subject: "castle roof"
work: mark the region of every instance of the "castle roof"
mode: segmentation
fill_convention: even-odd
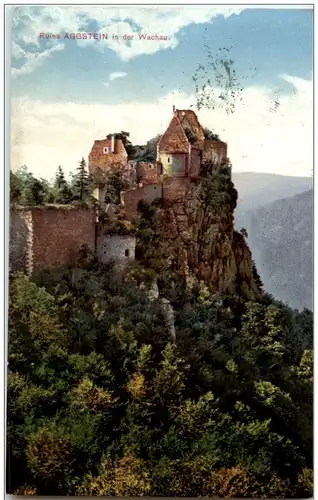
[[[169,153],[189,153],[189,143],[188,139],[180,122],[179,118],[175,115],[172,119],[165,133],[161,137],[158,144],[159,150]]]
[[[111,151],[112,145],[112,139],[105,138],[101,140],[95,140],[89,156],[88,166],[89,170],[93,175],[98,173],[99,175],[105,173],[111,169],[115,167],[124,168],[127,163],[127,153],[123,143],[121,139],[114,139],[114,152]]]

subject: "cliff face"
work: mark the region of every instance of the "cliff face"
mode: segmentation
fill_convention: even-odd
[[[155,246],[154,252],[163,259],[168,259],[177,272],[185,277],[188,282],[194,279],[204,282],[213,293],[226,294],[238,293],[251,300],[255,299],[260,295],[260,291],[255,282],[253,274],[252,256],[243,236],[235,231],[233,225],[233,213],[236,205],[237,193],[228,176],[215,174],[196,184],[190,184],[185,197],[165,204],[156,211],[152,224],[157,237],[154,242]]]

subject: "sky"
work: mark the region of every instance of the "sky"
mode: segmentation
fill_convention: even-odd
[[[110,133],[128,131],[133,144],[143,144],[166,129],[172,116],[173,105],[180,109],[195,109],[202,125],[211,129],[227,143],[233,172],[253,171],[298,176],[311,176],[313,167],[313,12],[309,7],[263,8],[233,5],[123,6],[28,6],[24,5],[11,8],[9,20],[12,26],[11,67],[11,166],[13,170],[25,164],[38,177],[52,178],[60,164],[66,173],[74,171],[82,157],[87,159],[94,140],[103,138]],[[236,82],[228,89],[226,63],[230,60],[231,76],[235,70]],[[193,78],[202,67],[199,89]],[[198,110],[197,105],[202,97],[202,85],[205,85],[203,107]],[[156,39],[140,39],[140,34],[148,36],[157,35]],[[125,35],[134,36],[129,41]],[[89,40],[89,33],[96,35]]]

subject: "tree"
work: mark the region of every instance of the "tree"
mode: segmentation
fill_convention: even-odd
[[[82,160],[79,163],[79,167],[78,167],[75,175],[73,176],[72,183],[73,199],[77,200],[86,201],[90,200],[91,196],[91,180],[87,170],[86,163],[85,159],[82,156]]]
[[[209,140],[220,141],[219,135],[210,130],[209,128],[205,127],[204,129],[204,133],[205,139]]]
[[[246,229],[245,228],[241,228],[240,231],[240,232],[242,235],[243,236],[246,238],[248,238],[248,234]]]
[[[72,195],[73,197],[72,191],[68,183],[65,178],[63,170],[61,166],[59,166],[55,176],[54,189],[55,201],[58,203],[63,203],[61,204],[69,203],[72,199]]]
[[[157,145],[160,138],[160,135],[158,135],[148,141],[145,145],[141,146],[137,146],[135,147],[134,160],[142,162],[153,162],[156,160],[157,156]]]
[[[56,188],[60,190],[64,185],[66,183],[64,174],[63,170],[61,166],[59,166],[56,173],[55,180],[55,184]]]
[[[107,139],[111,139],[113,135],[115,139],[121,139],[125,148],[127,152],[129,160],[130,158],[131,160],[133,156],[135,151],[135,147],[134,147],[129,139],[130,135],[130,133],[129,132],[121,131],[122,132],[107,135]]]
[[[176,344],[172,346],[159,310],[139,284],[146,283],[147,270],[139,266],[139,278],[126,274],[114,276],[114,268],[80,269],[72,280],[72,271],[44,273],[35,280],[19,275],[12,277],[10,285],[9,330],[8,418],[9,490],[61,495],[89,494],[112,495],[258,497],[285,498],[312,493],[312,407],[313,361],[308,339],[313,322],[309,310],[302,315],[268,297],[251,303],[234,296],[203,300],[198,291],[189,292],[175,307]],[[296,336],[299,343],[289,341]]]
[[[43,179],[39,179],[33,176],[26,166],[22,166],[17,170],[15,174],[11,173],[10,176],[10,187],[11,189],[10,200],[22,205],[40,205],[47,202],[52,201],[51,196],[51,187],[47,180]]]
[[[257,270],[257,269],[256,265],[254,261],[252,261],[252,265],[253,277],[255,282],[261,291],[263,288],[263,283]]]
[[[47,192],[46,191],[46,186],[39,180],[35,178],[33,178],[28,186],[25,191],[25,199],[27,203],[28,204],[33,205],[40,205],[44,203],[46,196]]]
[[[156,231],[164,210],[172,205],[161,200],[149,205],[141,201],[136,222],[140,260],[123,271],[117,272],[116,267],[77,262],[76,269],[51,269],[31,278],[18,274],[10,277],[9,306],[8,431],[9,491],[69,496],[80,494],[114,495],[254,497],[282,498],[312,494],[313,392],[313,318],[310,310],[294,311],[264,293],[252,301],[238,292],[225,295],[218,289],[215,296],[205,283],[196,281],[190,286],[176,271],[173,243]],[[204,222],[200,226],[200,250],[211,244],[203,239],[218,215],[225,224],[236,206],[237,191],[223,166],[209,165],[195,189]],[[241,251],[231,252],[231,245],[226,245],[234,276],[243,266],[261,287],[255,264],[251,270]],[[126,181],[122,171],[117,170],[108,176],[108,201],[117,202]],[[162,307],[162,296],[170,298],[175,335],[173,343]],[[85,163],[82,159],[77,176],[79,197],[83,194]],[[233,231],[233,243],[239,251],[245,236]],[[149,293],[155,281],[160,293],[157,299]],[[63,175],[59,169],[56,181],[58,187],[63,186]],[[32,187],[33,177],[24,172],[26,184]],[[215,242],[221,250],[222,242],[216,235]]]
[[[191,129],[187,128],[184,129],[186,130],[184,130],[190,144],[195,144],[193,143],[197,142],[197,138],[195,134],[193,133]]]
[[[10,202],[19,204],[22,191],[21,182],[20,184],[19,179],[10,169]]]
[[[106,203],[120,204],[120,192],[130,187],[129,181],[125,178],[125,174],[121,170],[117,169],[112,171],[108,174],[106,183],[105,202]]]

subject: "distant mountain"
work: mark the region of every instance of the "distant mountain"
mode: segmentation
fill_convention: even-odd
[[[250,209],[259,207],[280,199],[290,197],[309,190],[313,188],[313,181],[311,177],[295,177],[273,174],[249,172],[242,172],[238,173],[233,173],[233,181],[239,194],[238,207],[236,211],[236,218],[239,219],[243,213]]]
[[[240,223],[248,230],[248,242],[259,273],[263,281],[265,290],[296,308],[308,307],[312,310],[313,290],[313,196],[313,190],[311,189],[300,194],[279,200],[261,207],[241,213]],[[290,181],[289,188],[297,189],[297,184]],[[300,184],[304,185],[306,179],[298,177]],[[289,187],[284,186],[284,192]],[[266,187],[264,187],[265,194],[266,196]],[[271,195],[275,195],[273,190]]]

